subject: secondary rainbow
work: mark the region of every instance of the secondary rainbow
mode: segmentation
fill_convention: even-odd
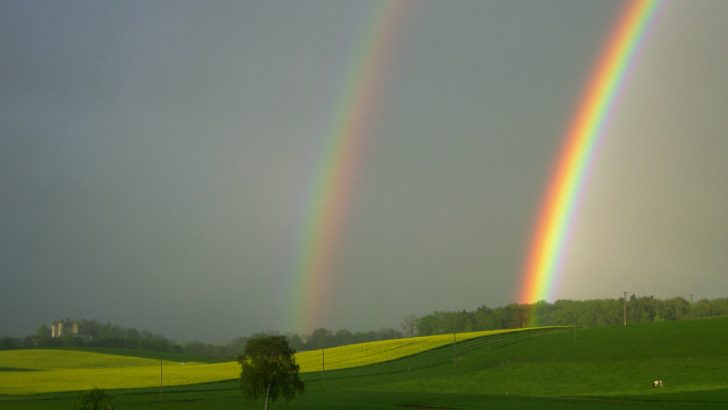
[[[342,89],[334,103],[317,167],[308,190],[309,196],[304,214],[294,271],[295,275],[291,289],[294,303],[291,327],[301,331],[310,331],[324,325],[320,322],[327,305],[337,261],[338,245],[350,205],[353,184],[365,147],[365,143],[375,120],[377,102],[385,83],[385,79],[400,25],[400,21],[407,6],[407,0],[371,2],[370,15],[363,25],[364,30],[358,38],[345,74]]]
[[[549,299],[558,280],[558,269],[575,206],[597,143],[606,125],[610,109],[615,105],[618,92],[631,62],[657,7],[657,0],[638,0],[627,2],[623,11],[599,58],[579,106],[568,128],[563,147],[551,177],[526,259],[524,277],[519,299],[523,304]]]

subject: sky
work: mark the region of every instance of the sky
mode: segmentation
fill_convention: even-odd
[[[3,1],[0,9],[0,335],[30,335],[40,324],[67,317],[93,319],[151,331],[182,340],[222,341],[264,330],[311,332],[289,319],[306,306],[296,305],[296,263],[311,187],[359,43],[379,3],[355,1],[143,1]],[[568,126],[603,47],[625,3],[599,0],[423,1],[405,3],[392,35],[390,55],[379,63],[381,78],[354,169],[346,181],[350,191],[335,250],[335,260],[315,327],[357,330],[397,327],[404,316],[514,303],[521,289],[525,259],[548,182]],[[618,298],[624,290],[639,296],[712,298],[728,296],[728,80],[728,1],[662,2],[626,76],[582,188],[561,261],[554,299]]]

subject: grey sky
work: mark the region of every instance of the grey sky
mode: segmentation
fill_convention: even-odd
[[[260,330],[288,331],[290,270],[308,186],[351,53],[371,3],[332,1],[288,2],[36,2],[0,1],[0,334],[30,334],[38,324],[63,317],[90,318],[156,331],[179,339],[222,340]],[[556,153],[596,57],[619,12],[621,1],[568,1],[417,1],[408,6],[392,60],[386,63],[387,87],[378,100],[378,112],[355,183],[328,313],[319,326],[357,330],[397,325],[404,315],[515,302],[531,230]],[[665,2],[628,78],[588,178],[565,257],[559,298],[617,297],[624,290],[664,297],[694,293],[699,297],[728,296],[728,160],[728,96],[727,2]]]

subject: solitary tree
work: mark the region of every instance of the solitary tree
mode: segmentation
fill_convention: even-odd
[[[247,344],[243,355],[238,356],[237,360],[241,365],[241,386],[250,399],[256,399],[261,396],[265,396],[264,410],[268,408],[268,399],[275,401],[279,396],[283,396],[286,400],[290,400],[298,393],[303,393],[304,385],[299,376],[299,367],[294,358],[295,351],[289,346],[284,336],[266,336],[249,340]]]
[[[74,409],[79,410],[103,410],[110,409],[110,397],[101,389],[96,387],[80,394],[79,399],[74,405]]]

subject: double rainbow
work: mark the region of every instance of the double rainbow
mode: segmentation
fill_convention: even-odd
[[[657,8],[658,0],[636,0],[627,2],[623,13],[599,58],[582,100],[568,129],[564,145],[553,172],[533,235],[525,266],[525,271],[519,298],[522,303],[531,303],[550,298],[558,280],[559,263],[564,249],[566,236],[574,213],[574,209],[597,143],[605,127],[628,68]]]
[[[391,57],[401,19],[409,2],[403,0],[375,3],[369,20],[346,73],[343,91],[337,100],[322,150],[323,154],[312,180],[303,222],[291,288],[294,306],[290,324],[296,329],[309,331],[318,325],[327,306],[341,233],[352,194],[351,187],[365,143],[376,113],[375,105],[385,82],[385,69]],[[636,0],[628,2],[606,45],[566,134],[564,146],[554,169],[528,252],[519,300],[525,304],[549,298],[555,285],[559,262],[577,199],[599,138],[603,131],[628,67],[655,12],[659,0]]]

